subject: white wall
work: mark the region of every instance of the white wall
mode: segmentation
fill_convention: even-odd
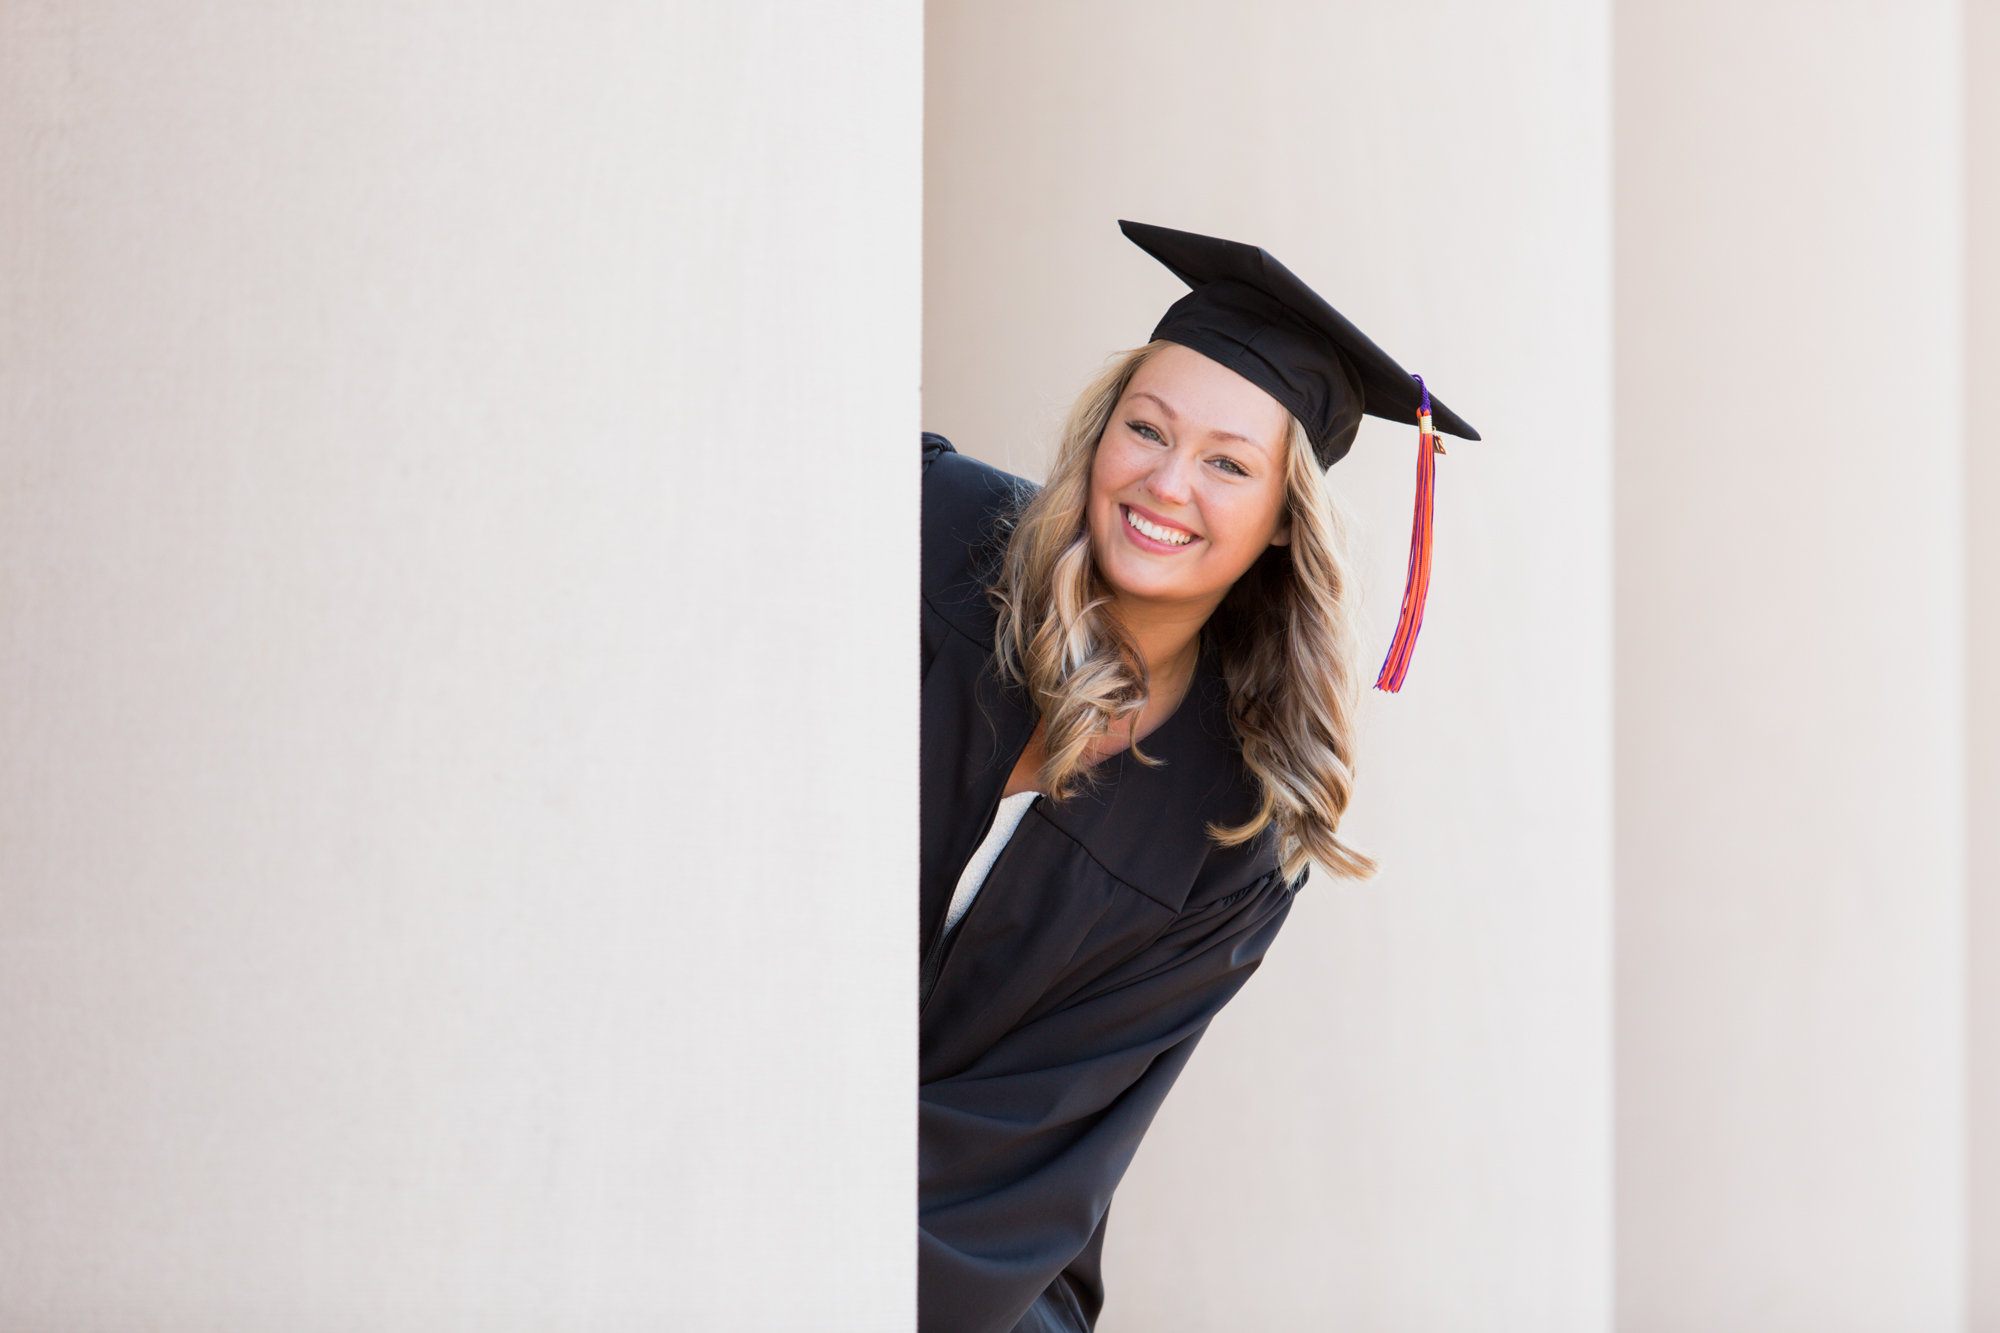
[[[1306,4],[1289,0],[983,4],[930,0],[928,23],[925,422],[977,455],[1038,476],[1058,417],[1107,352],[1139,344],[1182,286],[1115,231],[1120,216],[1259,242],[1310,281],[1486,434],[1441,459],[1436,571],[1426,628],[1406,691],[1371,703],[1352,833],[1386,868],[1369,886],[1313,879],[1263,970],[1217,1023],[1159,1118],[1114,1205],[1104,1330],[1602,1330],[1610,1308],[1610,491],[1609,8],[1595,0]],[[1372,420],[1334,481],[1362,522],[1371,652],[1385,648],[1400,597],[1410,512],[1415,432]]]
[[[1619,1326],[1630,1333],[1955,1332],[1964,1310],[1964,583],[1961,472],[1961,90],[1959,10],[1952,0],[1826,5],[1767,0],[1621,0],[1617,9],[1619,1138]]]
[[[1969,1295],[1969,1326],[1973,1333],[2000,1333],[2000,523],[2000,422],[1993,405],[2000,400],[2000,0],[1964,0],[1965,54],[1963,69],[1967,115],[1963,159],[1966,176],[1966,381],[1965,385],[1967,569],[1968,950],[1970,1007],[1968,1017]]]
[[[911,1326],[915,642],[921,12],[912,0],[841,5],[453,4],[89,6],[0,3],[0,1200],[0,1326],[34,1329],[893,1329]]]

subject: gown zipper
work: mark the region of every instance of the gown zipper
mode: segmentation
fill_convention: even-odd
[[[977,897],[959,921],[948,926],[941,914],[938,932],[927,950],[920,974],[919,1013],[920,1017],[939,976],[949,943],[956,935],[977,904]],[[973,855],[991,831],[1001,798],[997,796],[987,809],[979,838],[973,842]],[[965,866],[961,864],[959,874],[963,874]]]
[[[951,943],[979,903],[976,895],[964,916],[948,929],[941,914],[938,932],[926,951],[920,973],[919,1013],[920,1017],[937,981]],[[974,840],[966,861],[959,866],[960,875],[991,830],[1000,804],[1004,798],[1005,785],[1004,781],[986,808],[979,836]],[[1039,723],[1039,718],[1030,726],[1028,734],[1010,760],[1005,771],[1011,775]]]
[[[920,974],[919,1017],[935,986],[951,941],[958,933],[957,927],[947,929],[941,913],[937,935],[926,950]],[[961,862],[958,873],[962,875],[965,866],[991,830],[999,806],[1004,797],[1006,782],[1004,778],[986,806],[979,836],[972,843],[965,862]],[[1007,758],[1003,774],[1011,775],[1041,722],[1039,714],[1034,709],[1026,709],[1029,714],[1028,726],[1019,743]],[[977,905],[977,899],[966,911],[967,917]],[[962,928],[964,921],[962,917],[957,926]],[[955,885],[958,879],[955,875],[951,882]]]

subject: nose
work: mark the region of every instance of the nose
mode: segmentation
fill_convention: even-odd
[[[1186,505],[1192,498],[1195,462],[1192,451],[1178,447],[1166,451],[1147,480],[1147,487],[1164,505]]]

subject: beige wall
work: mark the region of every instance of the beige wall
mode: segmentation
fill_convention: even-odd
[[[1354,834],[1387,868],[1365,887],[1314,879],[1264,969],[1216,1025],[1149,1136],[1112,1212],[1105,1330],[1588,1330],[1608,1321],[1610,1180],[1609,11],[1594,0],[1487,6],[1446,3],[932,3],[928,11],[925,423],[979,456],[1038,475],[1056,419],[1108,351],[1140,343],[1182,286],[1116,232],[1120,216],[1257,241],[1307,278],[1487,435],[1441,460],[1436,577],[1423,641],[1405,693],[1370,703]],[[1415,433],[1372,420],[1334,479],[1362,523],[1371,652],[1387,645],[1407,548]]]
[[[1106,349],[1138,343],[1179,285],[1127,247],[1110,225],[1120,215],[1259,240],[1315,282],[1488,433],[1445,461],[1436,598],[1409,693],[1373,704],[1356,830],[1388,866],[1379,886],[1312,885],[1263,973],[1221,1019],[1149,1138],[1114,1210],[1107,1329],[1606,1327],[1615,1266],[1619,1328],[1635,1331],[1959,1329],[1970,1279],[1977,1328],[2000,1327],[1999,1008],[1990,742],[1999,570],[1979,516],[2000,507],[1980,391],[1999,364],[1993,284],[1996,11],[1991,1],[1831,6],[1630,1],[1599,8],[1344,4],[987,6],[931,0],[927,124],[926,421],[981,455],[1034,476],[1061,408]],[[1407,506],[1407,440],[1375,425],[1335,476],[1362,519],[1378,641],[1394,607]],[[1605,1086],[1613,1046],[1607,852],[1617,842],[1616,1120]],[[1616,345],[1617,486],[1609,503],[1609,359]],[[1618,1262],[1610,1263],[1608,1143],[1616,1123]],[[1616,513],[1616,667],[1607,586]]]
[[[1961,458],[1961,179],[1959,10],[1948,0],[1832,6],[1711,0],[1621,0],[1617,7],[1618,1205],[1620,1329],[1746,1333],[1958,1330],[1963,1316],[1964,1014],[1963,1010],[1964,660]]]
[[[1973,1333],[2000,1333],[2000,524],[2000,431],[1993,405],[2000,397],[2000,1],[1965,0],[1967,114],[1965,146],[1967,343],[1965,392],[1968,582],[1968,851],[1970,1003],[1969,1015],[1970,1327]]]
[[[899,1329],[913,1321],[912,901],[916,837],[914,643],[921,15],[915,3],[777,4],[74,5],[0,2],[0,1128],[0,1326],[10,1330]]]

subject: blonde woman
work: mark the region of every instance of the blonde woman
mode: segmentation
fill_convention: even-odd
[[[1347,452],[1364,412],[1415,423],[1428,405],[1442,431],[1478,437],[1288,271],[1256,247],[1126,222],[1125,232],[1191,284],[1145,346],[1123,356],[1076,403],[1046,485],[1039,489],[957,454],[940,436],[924,436],[920,1150],[920,1328],[926,1333],[1091,1329],[1104,1300],[1098,1264],[1111,1196],[1151,1120],[1210,1020],[1248,979],[1281,927],[1310,859],[1336,875],[1366,877],[1373,864],[1338,835],[1353,785],[1354,716],[1365,677],[1351,626],[1355,591],[1323,471]]]

